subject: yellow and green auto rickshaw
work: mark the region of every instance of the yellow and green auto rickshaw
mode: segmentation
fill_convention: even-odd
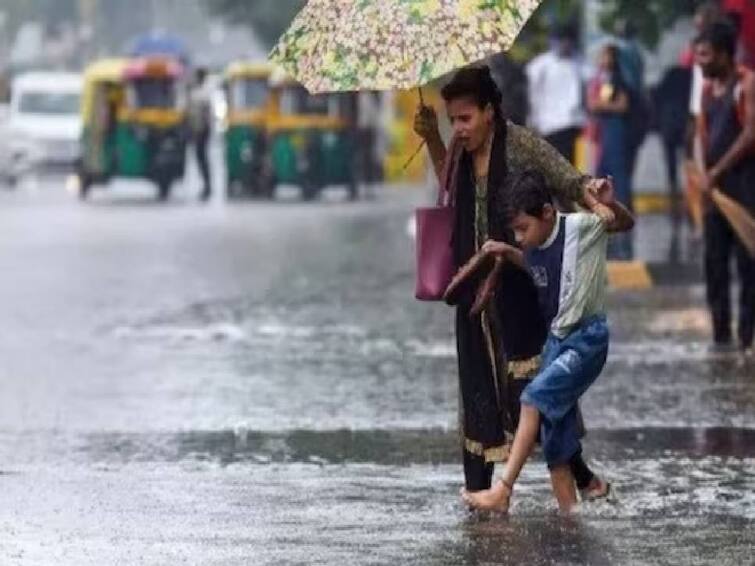
[[[83,130],[81,159],[79,166],[80,194],[83,199],[87,197],[93,185],[104,184],[115,177],[148,179],[157,186],[159,200],[166,200],[169,196],[173,183],[184,176],[187,136],[187,119],[185,99],[184,69],[177,61],[165,58],[104,59],[93,64],[86,70],[82,109]]]
[[[275,109],[269,81],[273,67],[267,64],[257,64],[238,62],[230,65],[225,72],[224,87],[227,103],[227,113],[225,123],[225,155],[227,174],[227,193],[229,198],[241,196],[258,196],[271,198],[275,189],[268,150],[267,124]]]
[[[357,185],[356,166],[357,159],[355,130],[353,126],[355,99],[353,93],[312,95],[300,84],[289,79],[276,77],[271,80],[274,88],[275,111],[269,123],[270,149],[273,175],[276,184],[290,184],[300,186],[304,200],[312,200],[326,187],[332,185],[345,185],[352,199],[357,198]]]

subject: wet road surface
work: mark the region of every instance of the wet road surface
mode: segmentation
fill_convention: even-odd
[[[32,191],[0,192],[0,293],[4,302],[0,337],[0,550],[1,564],[645,564],[744,564],[752,561],[755,530],[755,370],[707,354],[707,323],[700,284],[662,286],[647,292],[614,292],[611,297],[613,342],[607,370],[584,400],[587,457],[617,487],[614,501],[583,506],[575,518],[559,518],[550,497],[545,467],[538,461],[526,468],[509,519],[471,518],[457,500],[462,477],[455,431],[457,396],[451,310],[413,301],[413,245],[405,230],[412,204],[423,196],[387,190],[378,201],[345,204],[336,196],[320,203],[256,203],[199,205],[184,193],[162,207],[153,203],[150,191],[121,186],[81,206],[55,182]],[[662,219],[646,218],[639,247],[645,257],[663,256],[656,247],[666,228]]]

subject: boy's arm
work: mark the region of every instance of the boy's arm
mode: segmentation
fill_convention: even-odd
[[[607,230],[613,233],[630,231],[635,226],[635,220],[633,216],[626,207],[615,199],[612,180],[610,177],[601,184],[594,186],[590,193],[590,198],[596,202],[591,208],[604,222]],[[599,210],[604,210],[603,214],[598,213]]]
[[[635,224],[635,220],[634,217],[624,205],[614,200],[614,201],[605,205],[613,212],[614,216],[613,221],[607,222],[606,224],[608,232],[615,233],[626,232],[632,230]]]
[[[503,242],[492,240],[488,240],[482,247],[483,253],[493,255],[511,263],[524,270],[526,270],[526,264],[523,253],[520,249]]]

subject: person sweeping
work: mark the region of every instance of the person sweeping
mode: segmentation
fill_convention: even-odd
[[[752,215],[755,211],[755,78],[751,71],[735,66],[737,39],[735,29],[725,21],[710,24],[695,40],[695,55],[707,81],[703,90],[702,111],[697,123],[704,154],[704,171],[701,175],[701,188],[708,198],[704,215],[705,271],[707,298],[713,325],[714,351],[734,351],[731,323],[730,264],[732,253],[736,258],[740,281],[738,342],[742,363],[752,359],[752,350],[755,327],[755,261],[733,227],[733,219],[726,216],[718,206],[714,206],[709,197],[715,199],[720,195],[714,189],[718,188],[725,197],[729,197]]]

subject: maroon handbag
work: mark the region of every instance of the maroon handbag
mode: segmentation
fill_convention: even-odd
[[[453,232],[455,223],[454,186],[459,159],[460,147],[456,140],[452,140],[447,155],[443,170],[436,207],[417,208],[415,213],[416,223],[416,251],[417,269],[415,297],[423,301],[441,301],[455,271],[452,243]]]

